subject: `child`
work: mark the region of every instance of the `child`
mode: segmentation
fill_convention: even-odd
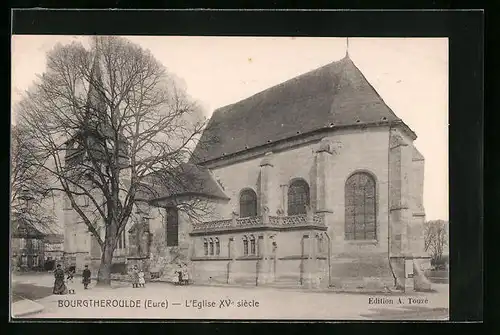
[[[88,269],[88,265],[85,265],[85,269],[83,271],[82,278],[83,276],[82,282],[84,286],[84,289],[88,289],[88,285],[90,284],[91,271]]]
[[[68,294],[75,294],[75,290],[73,289],[74,275],[75,271],[75,267],[71,266],[69,269],[66,281],[67,283],[68,290]]]
[[[182,277],[182,284],[184,285],[188,285],[189,283],[189,274],[188,269],[186,264],[183,264],[181,269]]]
[[[142,269],[140,271],[139,269],[138,278],[138,285],[141,287],[145,287],[145,282],[144,273]]]
[[[135,288],[137,288],[139,283],[138,282],[139,280],[138,271],[139,273],[138,268],[136,265],[132,268],[131,275],[132,287]]]

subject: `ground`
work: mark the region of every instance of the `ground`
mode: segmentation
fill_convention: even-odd
[[[30,318],[136,318],[163,319],[280,319],[309,320],[314,319],[347,320],[351,319],[372,320],[446,320],[448,316],[448,285],[440,284],[435,286],[438,292],[389,295],[352,294],[329,292],[313,292],[296,289],[277,289],[258,287],[252,287],[176,286],[165,283],[148,283],[145,288],[132,288],[129,283],[113,282],[111,288],[95,287],[93,282],[89,290],[84,290],[79,278],[75,278],[76,295],[52,296],[51,287],[53,279],[50,274],[45,275],[25,275],[12,278],[13,305],[21,303],[20,298],[32,299],[44,308],[42,312],[23,316]],[[409,298],[420,299],[420,304],[410,303]],[[110,307],[119,303],[122,307]],[[102,306],[95,307],[96,301]],[[388,299],[393,304],[387,304]]]

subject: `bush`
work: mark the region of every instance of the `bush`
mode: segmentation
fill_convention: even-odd
[[[446,270],[447,266],[449,262],[449,256],[443,256],[440,258],[431,260],[431,264],[434,269],[437,270]]]

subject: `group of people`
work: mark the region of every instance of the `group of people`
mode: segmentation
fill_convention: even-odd
[[[188,268],[186,264],[179,264],[178,266],[179,268],[175,271],[176,275],[175,277],[174,275],[174,283],[178,285],[185,285],[189,284],[189,273]]]
[[[74,289],[70,288],[68,290],[68,284],[72,285],[74,277],[75,271],[75,267],[73,266],[68,269],[67,274],[67,278],[65,273],[60,264],[58,264],[54,273],[55,280],[54,282],[53,293],[58,295],[71,294],[75,293]],[[88,268],[88,265],[85,265],[85,269],[83,270],[82,277],[82,282],[84,286],[84,289],[88,289],[88,285],[90,284],[91,280],[91,272]]]
[[[70,266],[66,274],[59,263],[58,264],[54,274],[55,279],[54,284],[53,293],[58,295],[71,294],[75,293],[74,289],[67,287],[72,286],[74,278],[75,270],[74,266]],[[133,288],[145,287],[145,275],[143,270],[136,265],[134,265],[131,270],[131,280]],[[186,264],[179,264],[174,277],[174,283],[178,285],[185,285],[189,284],[189,272]],[[85,290],[91,282],[91,272],[86,264],[82,274],[82,281]]]
[[[142,269],[139,269],[137,265],[136,265],[132,268],[131,275],[132,287],[135,288],[141,287],[145,287],[145,278],[144,273]]]

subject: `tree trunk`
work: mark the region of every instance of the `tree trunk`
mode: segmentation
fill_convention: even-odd
[[[114,249],[113,249],[111,241],[105,241],[106,245],[102,254],[100,266],[98,272],[97,285],[102,286],[111,286],[111,268],[113,256]]]

